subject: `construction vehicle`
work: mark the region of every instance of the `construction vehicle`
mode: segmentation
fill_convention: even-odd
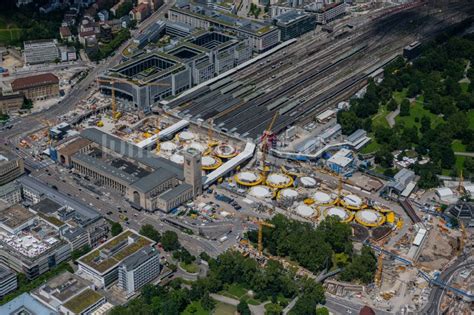
[[[464,195],[466,192],[466,188],[465,190],[464,184],[463,171],[461,170],[460,172],[459,181],[458,185],[457,190],[461,195]]]
[[[264,221],[256,221],[258,222],[254,222],[258,225],[258,250],[259,256],[262,256],[263,248],[263,226],[270,227],[270,228],[274,228],[276,227],[272,224],[268,223]]]
[[[262,153],[261,160],[261,170],[263,179],[266,180],[267,172],[268,174],[269,169],[266,164],[266,159],[268,151],[268,143],[272,141],[275,136],[272,131],[271,131],[279,113],[280,112],[276,111],[275,112],[269,125],[266,130],[264,130],[263,134],[260,140],[261,140],[261,149]]]
[[[97,127],[103,127],[104,125],[105,124],[101,121],[98,121],[97,123]]]

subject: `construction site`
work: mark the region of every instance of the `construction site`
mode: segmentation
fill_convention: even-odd
[[[244,254],[255,257],[264,264],[269,259],[277,259],[287,266],[296,267],[284,258],[265,256],[262,246],[262,227],[272,227],[266,221],[276,213],[317,226],[325,217],[334,216],[352,227],[352,240],[357,251],[364,245],[372,247],[377,255],[377,268],[374,287],[336,281],[334,273],[324,279],[327,292],[335,296],[362,301],[368,305],[389,311],[408,304],[413,312],[419,312],[434,299],[441,302],[441,308],[457,309],[459,314],[467,313],[462,299],[472,301],[472,274],[468,268],[453,271],[452,278],[439,277],[439,271],[453,263],[453,258],[466,252],[467,237],[463,225],[458,229],[454,228],[439,214],[423,211],[418,194],[410,195],[414,185],[406,196],[389,197],[381,194],[383,188],[395,184],[359,170],[357,153],[370,139],[361,129],[348,136],[342,136],[335,118],[338,104],[345,103],[400,52],[403,47],[415,40],[423,40],[446,26],[435,17],[444,14],[441,21],[462,19],[457,10],[425,12],[415,5],[407,12],[396,12],[384,19],[372,21],[372,26],[351,30],[344,27],[328,38],[312,42],[294,40],[267,52],[227,76],[217,77],[184,92],[174,99],[160,102],[149,112],[130,109],[130,103],[115,88],[121,85],[119,78],[100,78],[96,84],[108,93],[93,93],[74,110],[55,121],[41,121],[47,128],[38,130],[19,141],[18,153],[25,156],[33,151],[35,162],[26,161],[28,167],[46,163],[45,155],[66,166],[79,177],[109,193],[107,183],[125,181],[128,187],[118,189],[116,200],[127,200],[130,213],[145,210],[145,214],[126,215],[127,211],[115,213],[116,209],[104,213],[116,215],[125,225],[141,218],[158,220],[188,233],[194,233],[192,242],[198,243],[214,256],[229,248],[236,248]],[[182,174],[188,161],[199,161],[191,189]],[[72,163],[62,159],[61,154],[80,136],[85,144],[71,153]],[[258,229],[258,243],[256,248],[240,237],[250,229]],[[101,165],[96,160],[111,162],[104,168],[110,176],[105,179],[91,176],[94,166],[99,173]],[[319,278],[302,267],[296,266],[299,274]],[[159,203],[172,197],[174,201],[161,209]],[[113,148],[113,141],[126,144],[121,148]],[[153,191],[167,179],[164,190]],[[414,180],[414,175],[402,187],[401,192]],[[195,160],[186,160],[190,152],[195,155]],[[68,120],[69,124],[59,124],[60,120]],[[290,54],[296,56],[293,62],[288,58]],[[82,171],[82,163],[90,165]],[[177,174],[167,174],[168,168]],[[82,149],[92,151],[84,155]],[[163,88],[169,83],[158,83]]]

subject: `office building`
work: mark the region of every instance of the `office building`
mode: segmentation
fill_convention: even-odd
[[[77,172],[121,193],[134,207],[152,211],[158,210],[167,212],[184,202],[194,197],[193,186],[186,183],[183,173],[183,167],[166,159],[156,156],[150,152],[139,148],[134,145],[94,128],[82,130],[81,137],[91,142],[83,142],[84,146],[75,146],[75,150],[69,150],[67,157],[64,151],[60,151],[60,161],[71,161],[72,168]]]
[[[285,41],[294,38],[298,37],[306,33],[315,29],[316,25],[316,20],[315,15],[304,12],[304,11],[293,10],[282,14],[274,18],[275,25],[280,29],[281,33],[281,37],[282,41]]]
[[[119,279],[119,266],[130,257],[134,257],[134,254],[139,252],[144,249],[154,245],[156,243],[132,230],[127,230],[112,238],[93,251],[81,257],[77,260],[78,264],[78,269],[77,273],[81,276],[93,282],[98,288],[107,288]]]
[[[44,74],[34,75],[28,77],[18,78],[12,81],[11,86],[13,92],[18,93],[23,93],[27,99],[34,100],[42,100],[50,98],[59,96],[59,79],[55,75],[51,73]]]
[[[60,239],[56,229],[52,227],[48,220],[43,220],[18,204],[11,207],[0,211],[0,264],[7,266],[15,271],[24,273],[28,279],[32,279],[46,272],[55,266],[70,258],[71,251],[69,245]]]
[[[73,250],[82,247],[87,235],[87,242],[90,247],[94,247],[103,242],[107,237],[109,230],[109,225],[106,219],[97,211],[60,192],[53,189],[47,185],[32,177],[28,176],[22,176],[17,181],[22,185],[24,198],[34,205],[29,208],[33,213],[50,222],[51,226],[54,226],[59,235],[68,245]],[[55,202],[45,197],[45,195],[54,196]]]
[[[216,32],[201,31],[188,36],[174,45],[167,46],[165,52],[158,51],[142,54],[116,66],[100,77],[99,89],[103,94],[110,95],[113,88],[116,96],[127,107],[138,108],[146,112],[150,111],[153,104],[171,96],[174,96],[194,86],[212,78],[250,59],[252,55],[250,40]],[[143,46],[165,33],[165,25],[157,23],[148,32],[137,38],[137,45]]]
[[[6,114],[8,114],[14,112],[18,112],[21,108],[24,102],[24,96],[21,92],[16,94],[0,95],[0,112]]]
[[[16,155],[6,149],[0,149],[0,185],[3,185],[12,181],[20,176],[24,174],[25,170],[24,169],[24,163],[22,159]]]
[[[280,42],[280,30],[276,27],[272,25],[248,20],[228,13],[222,13],[202,4],[195,4],[191,3],[188,7],[181,7],[183,8],[174,7],[169,10],[169,20],[172,22],[178,22],[187,24],[197,28],[208,29],[212,27],[218,30],[234,32],[237,36],[249,39],[250,44],[254,51],[258,53],[266,51]]]
[[[352,167],[354,163],[354,159],[352,155],[352,152],[348,149],[341,149],[331,156],[327,161],[327,166],[334,172],[338,174],[344,173],[350,170]]]
[[[345,15],[346,13],[347,4],[343,1],[339,1],[329,4],[325,5],[322,3],[313,3],[305,6],[305,10],[308,12],[314,13],[316,18],[316,22],[319,24],[326,24],[332,21]]]
[[[41,303],[28,293],[24,293],[19,296],[3,305],[0,306],[0,314],[5,315],[59,315],[59,312],[55,311]]]
[[[58,61],[60,57],[58,46],[57,48],[57,41],[53,39],[47,39],[43,40],[25,41],[24,44],[24,58],[26,64],[38,64]]]
[[[46,306],[62,314],[89,314],[105,303],[105,298],[99,293],[94,290],[94,285],[90,282],[76,275],[67,271],[53,278],[31,292],[32,296]]]
[[[15,204],[20,203],[22,199],[21,190],[21,185],[14,181],[1,186],[0,187],[0,200],[1,200],[11,205]]]
[[[11,270],[10,269],[0,265],[0,297],[3,297],[9,293],[17,289],[18,286],[17,277],[16,273]]]
[[[160,262],[158,250],[151,246],[142,249],[124,260],[118,267],[118,286],[124,291],[126,296],[129,297],[139,292],[142,287],[157,278],[160,272]]]

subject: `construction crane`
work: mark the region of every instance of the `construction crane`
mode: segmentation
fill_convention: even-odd
[[[257,221],[256,224],[258,224],[258,250],[259,256],[262,256],[263,248],[263,241],[262,243],[263,237],[263,226],[270,227],[270,228],[274,228],[276,227],[272,224],[268,223],[264,221]]]
[[[208,120],[208,126],[209,124],[208,133],[208,147],[213,147],[217,146],[219,142],[217,140],[213,139],[213,132],[214,118],[213,120],[212,118]]]
[[[161,128],[160,127],[160,118],[158,117],[157,116],[155,125],[156,127],[156,154],[159,154],[161,149],[160,139],[159,134]]]
[[[458,192],[463,195],[466,193],[466,188],[465,190],[464,183],[463,172],[461,169],[460,174],[459,181],[457,189]]]
[[[467,235],[466,232],[464,224],[461,220],[460,222],[460,226],[462,234],[460,238],[459,247],[459,254],[462,254],[464,249],[465,241]]]
[[[266,178],[267,169],[266,164],[266,157],[268,150],[268,142],[272,140],[272,137],[274,137],[274,135],[271,130],[272,130],[274,124],[278,116],[279,112],[277,111],[276,110],[269,125],[266,130],[264,130],[263,134],[260,140],[261,140],[262,145],[261,146],[262,155],[261,159],[262,175],[265,180]]]
[[[381,251],[377,259],[377,269],[375,275],[375,284],[379,287],[380,287],[382,283],[382,279],[383,265],[384,253],[382,252]],[[386,238],[385,238],[381,241],[380,246],[382,249],[386,241]]]
[[[110,85],[111,93],[111,104],[112,116],[113,120],[117,120],[121,117],[121,113],[119,112],[117,112],[115,94],[115,88],[114,86],[116,82],[116,80],[107,80],[97,79],[95,80],[99,83],[107,83]]]

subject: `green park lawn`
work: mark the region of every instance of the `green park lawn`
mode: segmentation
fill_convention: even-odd
[[[247,296],[248,289],[247,289],[239,284],[233,284],[226,286],[226,289],[220,292],[221,295],[238,300],[244,299],[248,304],[254,305],[258,305],[262,303],[260,300],[253,298],[248,295]]]
[[[183,315],[208,315],[211,313],[210,312],[204,309],[201,304],[200,301],[193,301],[192,303],[187,306],[185,310],[180,314]]]
[[[474,110],[470,110],[467,115],[468,115],[469,125],[470,128],[473,129],[474,129]]]
[[[454,140],[452,144],[452,148],[454,152],[465,152],[467,147],[458,140]],[[456,156],[456,161],[455,163],[456,169],[459,173],[463,168],[464,166],[464,162],[466,158],[463,156]]]
[[[429,117],[431,120],[431,127],[434,128],[443,121],[442,118],[432,113],[428,110],[423,107],[424,96],[420,95],[422,96],[417,97],[416,101],[412,102],[410,109],[410,116],[402,116],[398,115],[395,119],[397,124],[402,124],[407,127],[411,127],[416,126],[414,127],[420,128],[421,124],[420,123],[422,117],[425,116]]]
[[[21,29],[0,29],[0,43],[9,43],[17,41],[20,38],[21,34]]]
[[[378,126],[389,127],[386,117],[390,112],[391,111],[388,111],[385,105],[384,106],[380,106],[378,113],[372,118],[372,125],[373,127]]]
[[[221,292],[221,294],[239,300],[244,296],[247,294],[248,290],[240,285],[238,284],[232,284],[228,286],[227,287],[227,288]]]
[[[220,302],[218,302],[212,314],[215,315],[234,315],[236,311],[236,307],[235,307],[231,305]]]
[[[189,264],[186,264],[183,262],[180,263],[181,268],[182,268],[186,271],[190,273],[197,273],[199,270],[199,266],[197,264],[193,263]]]

